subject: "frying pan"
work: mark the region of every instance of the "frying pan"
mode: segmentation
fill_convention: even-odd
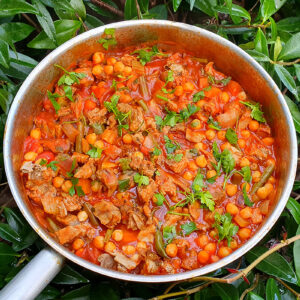
[[[252,58],[237,46],[225,39],[213,33],[194,26],[169,21],[155,20],[140,20],[120,22],[97,28],[84,33],[68,41],[49,54],[35,68],[24,82],[16,96],[10,110],[6,125],[6,130],[4,140],[4,158],[6,174],[11,191],[18,206],[24,216],[32,227],[49,246],[38,254],[0,293],[0,299],[33,299],[47,285],[63,266],[63,262],[67,259],[85,268],[103,275],[123,280],[148,283],[179,281],[208,273],[222,267],[239,258],[243,255],[262,239],[275,223],[285,206],[292,188],[297,166],[297,143],[294,125],[287,105],[280,91],[268,73]],[[60,72],[53,64],[57,64],[67,67],[73,62],[80,58],[89,57],[94,52],[101,48],[97,42],[106,28],[115,28],[119,47],[137,44],[148,41],[170,41],[175,43],[175,47],[194,53],[198,57],[206,58],[210,61],[214,61],[217,68],[239,82],[252,99],[261,103],[267,120],[270,125],[276,141],[277,168],[278,188],[274,205],[269,216],[251,239],[241,247],[228,256],[216,262],[194,270],[178,274],[149,276],[123,273],[116,271],[102,268],[77,256],[54,240],[39,224],[29,208],[26,193],[20,177],[19,171],[22,160],[23,142],[30,130],[39,103],[47,91],[59,77]]]

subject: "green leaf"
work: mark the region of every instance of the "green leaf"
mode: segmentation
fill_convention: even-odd
[[[154,195],[156,199],[156,205],[160,206],[163,205],[163,204],[166,200],[164,196],[164,195],[161,194],[161,193],[157,193]]]
[[[244,166],[246,167],[242,167],[241,171],[244,179],[246,182],[250,183],[250,182],[252,178],[251,174],[251,170],[249,166]]]
[[[41,15],[37,15],[37,18],[41,26],[51,41],[57,46],[56,33],[54,25],[52,18],[50,14],[44,5],[38,0],[33,0],[32,2],[34,6],[40,14]]]
[[[130,179],[125,179],[123,180],[119,180],[118,183],[119,190],[122,192],[126,191],[129,188],[130,184]]]
[[[300,30],[300,17],[290,17],[282,19],[277,22],[277,29],[281,31],[292,32],[299,32]]]
[[[86,153],[92,158],[100,158],[102,153],[103,149],[102,149],[95,147],[91,146],[93,147]]]
[[[274,278],[270,278],[267,280],[266,291],[266,300],[281,300],[281,295],[277,286],[276,282]]]
[[[89,280],[79,273],[70,267],[71,266],[66,265],[58,275],[54,278],[52,282],[56,284],[71,284],[88,283],[89,281]]]
[[[298,96],[295,80],[294,81],[293,77],[286,68],[280,65],[276,64],[274,67],[275,71],[279,77],[280,79],[290,92],[296,96],[297,98]],[[300,36],[299,37],[300,39]]]
[[[173,239],[177,236],[176,227],[174,226],[164,226],[163,229],[163,236],[164,240],[166,243],[167,244],[171,243]]]
[[[278,59],[281,60],[286,60],[295,59],[300,57],[300,45],[299,41],[300,37],[300,32],[296,34],[295,34],[288,40],[284,46]]]
[[[296,273],[298,278],[298,283],[300,280],[300,240],[296,240],[293,246],[293,256],[295,268]],[[296,235],[299,235],[300,233],[300,225],[299,225],[297,230]]]
[[[264,22],[270,18],[275,12],[279,10],[286,1],[287,0],[264,0],[261,7],[261,14],[263,18],[263,22]]]
[[[0,41],[0,64],[4,66],[5,68],[9,68],[10,61],[9,56],[9,46],[5,41],[1,40]]]
[[[296,191],[300,189],[300,181],[297,180],[294,182],[293,191]]]
[[[16,257],[20,256],[19,254],[12,249],[12,247],[5,243],[1,242],[0,245],[0,255],[1,259],[3,256],[4,258],[7,257]]]
[[[248,293],[249,299],[250,300],[265,300],[265,299],[256,294],[252,292],[250,292]]]
[[[113,13],[104,8],[96,6],[96,5],[90,2],[85,2],[86,5],[94,11],[102,16],[113,18],[117,16]],[[117,9],[118,9],[118,7],[115,3],[114,1],[110,0],[101,0],[104,2]]]
[[[216,17],[217,15],[217,13],[214,8],[217,4],[217,0],[195,0],[194,7],[198,9],[208,15],[212,17]]]
[[[37,61],[30,57],[21,53],[12,51],[13,50],[9,50],[9,54],[11,63],[12,65],[16,65],[23,66],[29,69],[33,69],[38,63]]]
[[[186,223],[185,223],[180,226],[183,231],[184,236],[188,236],[189,235],[193,232],[197,230],[198,230],[198,229],[195,223],[193,222],[188,222]]]
[[[180,162],[182,160],[183,154],[167,154],[167,159],[170,160],[174,160],[176,162]]]
[[[214,211],[215,202],[214,202],[212,194],[208,191],[202,191],[200,192],[196,192],[195,194],[195,198],[200,200],[201,204],[205,206],[204,207],[209,209],[210,211]]]
[[[11,228],[8,224],[0,223],[0,237],[5,240],[11,242],[20,242],[21,240],[21,238],[17,232]]]
[[[149,0],[138,0],[139,5],[142,13],[144,13],[148,12],[149,4]]]
[[[260,122],[266,122],[266,121],[263,116],[263,113],[260,108],[260,104],[258,103],[253,103],[241,101],[239,102],[245,105],[251,109],[251,117],[256,120]]]
[[[219,12],[221,13],[228,14],[232,17],[233,16],[244,18],[250,21],[251,19],[251,17],[247,10],[246,10],[242,7],[238,5],[234,4],[232,4],[232,7],[230,11],[230,8],[223,6],[216,6],[214,9]]]
[[[294,68],[295,70],[296,76],[299,82],[300,82],[300,64],[294,64]]]
[[[78,20],[80,16],[81,20],[85,20],[86,14],[86,10],[82,0],[52,0],[53,6],[56,13],[60,19]]]
[[[198,192],[202,190],[204,188],[203,175],[202,175],[200,170],[199,170],[192,184],[192,188],[194,192]]]
[[[175,13],[178,9],[180,5],[182,0],[172,0],[173,6],[173,10]]]
[[[1,0],[0,11],[0,18],[5,17],[12,16],[21,13],[27,13],[38,14],[38,11],[31,5],[24,0],[13,0],[15,1],[9,0]]]
[[[1,242],[0,245],[0,275],[6,275],[13,267],[13,265],[12,264],[16,262],[17,257],[21,256],[20,255],[12,249],[12,247],[7,244],[3,242]]]
[[[159,148],[155,147],[152,153],[154,156],[158,156],[162,154],[162,152]]]
[[[89,284],[84,286],[83,286],[77,289],[74,289],[68,292],[61,297],[61,299],[79,300],[90,300],[90,289],[91,285]]]
[[[284,95],[284,97],[290,110],[294,123],[296,131],[299,133],[300,133],[300,112],[298,107],[288,96]]]
[[[23,217],[20,212],[11,208],[5,207],[3,211],[6,219],[6,221],[11,228],[19,234],[21,234],[25,226],[30,228],[28,224]]]
[[[256,268],[261,271],[267,274],[272,276],[277,277],[285,281],[296,284],[298,280],[297,279],[296,275],[293,270],[289,263],[277,252],[270,255],[257,265]],[[251,263],[260,256],[268,250],[268,248],[261,246],[257,246],[246,253],[245,257],[248,262]]]
[[[254,204],[249,198],[248,194],[247,196],[246,185],[244,185],[242,191],[243,192],[244,204],[250,207],[252,207]]]
[[[149,13],[152,18],[163,20],[167,20],[168,16],[168,11],[166,5],[162,4],[155,6],[149,10]]]
[[[60,95],[56,93],[52,93],[49,91],[47,91],[47,94],[48,98],[51,102],[55,110],[56,114],[57,114],[61,107],[61,106],[55,99],[60,97]]]
[[[235,161],[231,153],[228,149],[225,149],[221,154],[220,158],[223,171],[228,175],[234,168],[235,166]]]
[[[276,39],[274,49],[274,61],[277,61],[277,59],[282,49],[282,46],[279,35]]]
[[[86,26],[90,29],[96,28],[105,24],[99,19],[91,15],[87,14],[86,17],[85,22]]]
[[[237,145],[238,138],[236,133],[232,128],[228,128],[230,129],[227,129],[225,136],[227,140],[228,140],[230,144],[235,145]]]
[[[246,52],[250,55],[256,60],[259,62],[269,62],[270,60],[270,58],[266,55],[255,50],[246,50]]]
[[[271,25],[271,40],[274,41],[276,40],[277,36],[277,25],[275,21],[272,17],[268,18],[270,19]]]
[[[255,50],[264,54],[265,56],[269,56],[267,41],[265,36],[263,32],[259,27],[254,41]]]
[[[57,289],[49,285],[41,292],[41,294],[39,296],[34,299],[35,300],[50,300],[59,298],[60,294],[60,291]]]
[[[300,225],[300,205],[296,199],[290,197],[287,203],[286,207],[292,215],[297,224]]]
[[[137,17],[137,12],[136,3],[135,1],[137,0],[126,0],[124,10],[124,14],[125,20],[129,20]]]
[[[143,185],[148,185],[149,183],[149,177],[142,175],[138,173],[135,173],[134,178],[133,178],[135,183],[137,183],[139,187]]]
[[[81,27],[81,23],[80,21],[70,20],[58,20],[54,22],[58,46],[62,44],[74,36],[77,30]],[[56,46],[50,38],[46,35],[45,31],[43,31],[38,35],[26,45],[30,48],[43,49],[54,49],[57,47]]]
[[[112,284],[111,282],[101,282],[91,286],[90,293],[90,300],[101,300],[98,298],[105,299],[113,300],[117,300],[121,299],[118,288],[117,288],[116,284]],[[98,296],[101,295],[100,297]]]
[[[222,300],[237,300],[239,299],[239,295],[238,291],[234,286],[230,284],[220,283],[214,283],[212,286],[213,288],[217,293]]]

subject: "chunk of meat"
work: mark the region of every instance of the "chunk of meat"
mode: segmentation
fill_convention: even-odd
[[[48,183],[40,184],[42,185],[37,185],[32,181],[28,181],[26,182],[27,194],[28,196],[37,203],[41,203],[41,199],[45,197],[48,198],[52,198],[56,197],[57,192],[55,187],[52,185]]]
[[[60,243],[64,245],[64,244],[72,242],[75,238],[85,236],[90,228],[90,225],[84,224],[81,224],[73,226],[68,226],[55,232],[56,235]]]
[[[172,177],[167,177],[162,174],[159,176],[157,176],[155,182],[156,180],[157,185],[159,188],[160,192],[164,195],[168,194],[170,196],[174,196],[174,198],[177,194],[177,188],[175,183],[173,182]]]
[[[170,63],[169,61],[168,66],[175,76],[180,76],[182,75],[184,71],[184,67],[180,64],[176,63]]]
[[[156,229],[154,224],[151,224],[144,229],[139,232],[137,239],[140,241],[142,241],[148,243],[153,243],[154,241],[154,236]]]
[[[132,136],[133,142],[139,145],[141,145],[143,143],[144,139],[144,137],[142,133],[140,132],[138,133],[137,133],[133,135]]]
[[[89,159],[89,155],[83,154],[76,152],[75,151],[72,155],[72,162],[75,158],[76,160],[76,162],[79,163],[87,163]]]
[[[268,158],[269,153],[268,149],[263,147],[263,146],[260,145],[259,148],[256,144],[256,146],[253,145],[250,150],[249,153],[251,156],[255,156],[256,157],[260,160],[264,160]]]
[[[154,173],[156,169],[153,163],[150,161],[143,159],[140,157],[133,155],[131,155],[131,158],[130,167],[134,170],[138,171],[139,173],[149,177],[153,177]]]
[[[129,129],[134,132],[146,130],[146,126],[144,118],[144,112],[142,108],[141,107],[135,108],[137,109],[132,108],[132,106],[126,103],[120,103],[118,104],[118,108],[122,113],[126,113],[131,112],[131,114],[129,120]]]
[[[74,175],[75,178],[85,178],[85,179],[89,178],[96,172],[96,168],[94,164],[94,160],[93,159],[89,159],[89,161],[81,167],[77,169]]]
[[[77,73],[81,73],[85,74],[85,77],[79,80],[80,81],[80,85],[86,86],[90,86],[94,81],[94,77],[92,73],[92,68],[86,67],[81,67],[83,68],[78,68],[74,71]]]
[[[101,224],[105,225],[106,227],[111,228],[115,227],[121,220],[121,214],[119,209],[114,205],[110,202],[103,200],[100,201],[94,205],[95,212],[94,210],[94,215],[100,220]]]
[[[132,270],[136,268],[138,264],[137,263],[137,262],[129,258],[120,252],[117,252],[114,258],[115,261],[123,266],[128,270]]]
[[[205,137],[205,136],[204,132],[199,131],[195,131],[189,128],[186,128],[186,139],[191,142],[197,143],[202,141]]]
[[[220,186],[214,185],[210,185],[208,189],[212,196],[213,196],[213,200],[216,202],[220,202],[224,200],[226,195],[224,189]]]
[[[185,254],[186,254],[184,258],[182,260],[181,267],[187,270],[191,270],[197,268],[197,252],[194,250],[190,250],[192,251],[186,251]]]
[[[56,219],[62,224],[67,226],[70,225],[75,226],[73,225],[78,225],[79,223],[78,219],[76,215],[69,214],[65,217],[62,217],[56,216]]]
[[[236,123],[241,113],[241,110],[240,105],[238,101],[233,101],[235,102],[231,102],[225,105],[224,109],[224,113],[217,116],[217,120],[221,127],[225,128],[229,127],[233,127]]]
[[[190,215],[192,216],[194,220],[196,220],[200,217],[201,213],[201,209],[200,204],[198,201],[193,202],[195,203],[189,204],[189,206],[188,207]]]
[[[99,264],[100,262],[100,267],[106,268],[109,269],[115,269],[116,265],[116,264],[113,257],[109,254],[108,253],[105,253],[101,254],[98,258]]]
[[[127,227],[128,229],[137,230],[141,230],[145,225],[146,218],[145,217],[138,209],[134,208],[128,213],[128,222]]]
[[[158,272],[161,264],[161,260],[160,257],[153,252],[148,252],[146,256],[145,262],[145,266],[148,274],[154,274]]]
[[[163,227],[175,225],[177,223],[184,217],[180,215],[170,214],[166,214],[165,217],[165,223],[164,221]],[[182,208],[178,207],[173,210],[178,213],[181,213],[182,212]]]
[[[80,202],[79,197],[76,195],[74,195],[72,196],[66,193],[62,193],[63,199],[64,204],[68,212],[69,211],[73,211],[80,210],[82,206]]]
[[[168,167],[174,172],[177,173],[181,173],[187,166],[188,161],[185,154],[185,151],[180,150],[176,150],[174,154],[176,155],[179,154],[179,155],[181,154],[183,155],[180,161],[178,162],[173,159],[166,159],[165,162]]]
[[[142,186],[138,187],[137,189],[139,197],[142,201],[147,203],[148,202],[151,200],[154,195],[155,191],[157,190],[157,186],[153,179],[150,179],[149,184],[150,185]]]
[[[252,119],[251,116],[251,111],[248,109],[246,109],[242,114],[239,120],[238,125],[238,130],[240,131],[245,130],[248,126],[248,125]]]
[[[94,108],[94,109],[87,112],[87,116],[90,123],[93,124],[98,123],[96,124],[101,124],[105,123],[107,118],[106,116],[108,112],[106,108],[98,109],[100,108]]]
[[[98,170],[96,173],[96,176],[101,180],[108,189],[108,196],[111,196],[117,188],[118,184],[118,179],[112,169],[106,169],[102,170]]]
[[[41,198],[41,202],[46,213],[55,215],[60,217],[64,217],[67,215],[67,211],[63,201],[61,197],[51,197],[50,198],[49,193]]]
[[[21,172],[25,174],[28,174],[28,180],[32,182],[32,185],[40,185],[43,183],[51,181],[54,176],[55,176],[55,172],[50,168],[47,168],[38,164],[33,163],[30,161],[24,163],[21,168]]]
[[[70,150],[71,144],[69,140],[67,139],[49,139],[41,141],[41,144],[46,148],[50,149],[52,152],[57,153],[62,153],[67,152]]]

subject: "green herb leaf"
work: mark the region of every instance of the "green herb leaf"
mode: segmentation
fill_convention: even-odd
[[[169,82],[173,82],[174,80],[173,73],[170,69],[167,74],[166,80],[165,83],[165,87]]]
[[[91,146],[93,147],[86,153],[92,158],[100,158],[102,153],[103,149],[102,149],[95,147]]]
[[[138,173],[137,172],[134,176],[134,182],[138,184],[139,187],[143,185],[148,185],[149,183],[149,177],[142,175]]]
[[[163,229],[163,237],[166,244],[168,244],[172,242],[173,240],[177,235],[176,231],[176,227],[174,226],[165,226]]]
[[[119,162],[123,171],[131,170],[130,163],[130,159],[128,158],[123,158],[119,159]]]
[[[120,180],[118,181],[119,191],[123,192],[127,190],[129,187],[130,183],[130,179],[123,179],[125,180]]]
[[[156,146],[152,152],[152,155],[157,156],[158,156],[162,154],[162,151],[158,148]]]
[[[188,236],[189,235],[193,232],[197,230],[198,230],[198,229],[195,223],[193,222],[187,222],[189,223],[182,224],[181,227],[183,231],[184,236]]]
[[[212,147],[213,155],[217,162],[218,161],[219,161],[221,157],[221,153],[216,142],[214,140]]]
[[[229,142],[231,144],[235,146],[237,145],[238,138],[236,133],[232,128],[228,128],[230,129],[227,129],[225,136],[226,138]]]
[[[115,29],[113,28],[106,28],[104,31],[105,38],[100,38],[100,40],[98,42],[102,45],[104,49],[108,50],[109,47],[117,44],[117,42],[115,36]]]
[[[168,154],[167,157],[168,160],[174,160],[176,162],[180,162],[182,160],[183,154]]]
[[[252,200],[250,200],[246,190],[246,184],[244,184],[242,191],[243,192],[244,204],[250,207],[251,207],[255,204],[254,203],[250,201]]]
[[[163,205],[163,204],[166,200],[164,196],[160,193],[157,193],[154,195],[157,201],[156,200],[156,205],[160,206]]]
[[[263,116],[263,113],[260,108],[260,104],[258,103],[253,103],[240,101],[240,102],[248,107],[252,110],[251,113],[251,117],[256,120],[260,122],[266,122],[266,121]]]
[[[46,165],[47,164],[47,160],[43,158],[42,158],[39,163],[41,165]]]
[[[76,159],[73,159],[70,171],[69,171],[65,174],[69,177],[72,177],[73,176],[73,172],[76,166]]]
[[[165,145],[166,150],[168,154],[170,154],[174,152],[176,150],[180,148],[180,145],[176,142],[171,140],[168,136],[164,135]]]
[[[152,60],[152,58],[158,55],[165,55],[165,54],[159,51],[157,47],[158,46],[153,46],[151,50],[151,48],[147,48],[134,51],[133,54],[138,54],[138,57],[141,64],[144,65]]]
[[[208,127],[219,131],[220,130],[222,129],[218,122],[216,121],[210,116],[207,122],[209,125]]]
[[[72,102],[74,102],[72,88],[69,86],[67,85],[63,87],[65,93],[65,97],[66,97]]]
[[[58,164],[58,161],[51,161],[48,165],[47,163],[47,167],[49,167],[54,171],[56,172],[57,171],[57,167],[56,164]]]
[[[60,97],[62,96],[56,93],[52,93],[49,91],[47,91],[47,94],[48,98],[51,102],[55,110],[56,114],[57,114],[61,107],[61,106],[55,99]]]
[[[250,182],[252,178],[251,174],[251,170],[249,166],[246,166],[242,168],[241,171],[243,177],[246,182],[250,183]]]
[[[200,192],[204,187],[203,176],[199,170],[192,184],[192,188],[194,192]]]
[[[76,192],[79,197],[86,195],[85,194],[83,191],[81,186],[75,186],[75,188]]]
[[[59,68],[63,70],[65,73],[63,76],[62,75],[58,81],[58,86],[63,85],[63,84],[66,85],[70,86],[75,83],[79,84],[81,82],[78,80],[86,77],[86,74],[82,73],[70,72],[66,70],[66,69],[59,65],[55,64],[54,66]]]
[[[181,117],[184,122],[188,120],[190,116],[194,114],[200,110],[200,108],[194,105],[188,104],[187,108],[184,109],[179,112],[181,113],[179,113]]]
[[[235,166],[235,161],[231,153],[228,149],[225,149],[221,154],[220,158],[223,171],[228,175],[234,168]]]
[[[193,95],[193,99],[192,99],[194,103],[198,102],[200,100],[204,99],[205,95],[203,90],[201,91],[200,91],[196,93]]]
[[[220,241],[226,238],[229,246],[233,236],[238,232],[239,227],[230,222],[232,221],[232,216],[228,213],[221,215],[217,212],[216,212],[214,218],[215,216],[215,223],[213,224],[213,228],[216,228],[218,231],[219,241]]]

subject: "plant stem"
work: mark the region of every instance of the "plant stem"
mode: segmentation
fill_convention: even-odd
[[[137,11],[137,13],[138,19],[142,19],[142,16],[140,8],[138,1],[139,0],[135,0]]]
[[[290,66],[296,64],[300,62],[300,58],[299,58],[294,61],[290,62],[274,61],[271,60],[269,61],[273,64],[277,64],[285,66]]]
[[[205,276],[196,277],[191,279],[183,282],[208,281],[207,284],[208,285],[214,282],[217,282],[230,284],[243,277],[246,277],[249,272],[268,256],[282,248],[287,246],[292,243],[300,239],[300,234],[286,240],[283,240],[272,248],[267,251],[255,260],[247,267],[239,272],[236,276],[228,278],[228,275],[222,278],[217,278]],[[165,294],[152,298],[152,300],[159,300],[181,295],[189,295],[197,292],[207,285],[201,285],[201,286],[191,289],[178,292],[171,293],[169,294]],[[175,283],[167,289],[165,293],[167,292],[175,286]]]
[[[256,274],[255,276],[255,280],[252,286],[245,290],[244,291],[241,295],[240,300],[243,300],[244,298],[248,293],[256,288],[258,284],[259,280],[259,274]]]
[[[124,17],[124,15],[123,11],[120,10],[100,0],[91,0],[91,2],[100,7],[102,7],[117,15],[121,17]]]
[[[38,24],[27,15],[28,14],[22,13],[21,15],[34,27],[36,28],[37,32],[41,32],[41,30]]]
[[[300,297],[300,293],[297,292],[284,282],[280,279],[275,277],[272,277],[276,280],[290,291],[297,297],[298,300]]]

